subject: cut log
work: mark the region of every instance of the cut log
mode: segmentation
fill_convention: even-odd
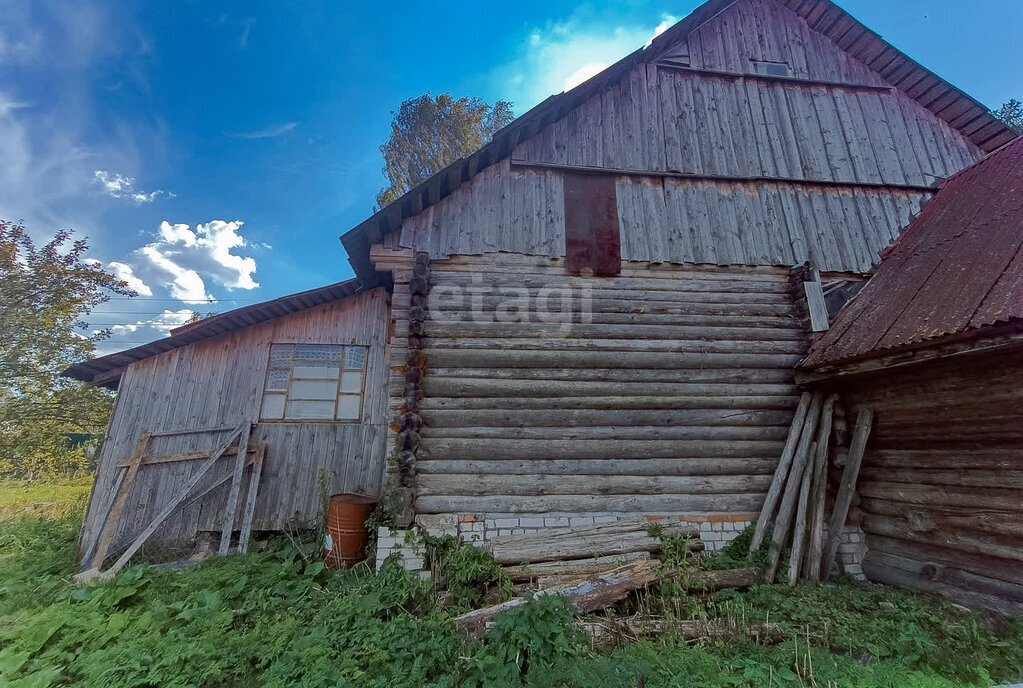
[[[822,572],[829,572],[838,550],[841,535],[852,499],[873,421],[873,413],[871,409],[863,407],[859,411],[850,446],[849,454],[829,525],[829,530],[821,565]]]
[[[539,591],[536,595],[556,595],[564,597],[581,613],[585,613],[606,608],[625,598],[632,591],[644,587],[658,579],[650,561],[638,561],[626,565],[614,571],[592,576],[581,581]],[[455,618],[453,623],[467,632],[470,638],[481,638],[486,632],[488,623],[493,621],[501,612],[521,606],[526,602],[526,598],[516,598],[497,605],[472,611]]]
[[[533,564],[525,564],[504,567],[504,572],[514,582],[520,582],[540,579],[544,577],[550,577],[577,574],[581,577],[610,570],[622,565],[636,561],[650,559],[650,552],[643,551],[602,557],[586,560],[553,561]]]
[[[801,397],[797,408],[777,467],[756,525],[750,548],[751,556],[760,546],[767,531],[768,524],[773,518],[775,509],[781,496],[790,465],[799,440],[812,397],[809,392],[804,392]]]
[[[813,464],[811,463],[805,468],[801,483],[796,514],[796,520],[793,532],[793,543],[790,555],[788,578],[788,586],[794,586],[799,579],[806,538],[807,519],[811,485],[813,478]],[[816,455],[817,446],[815,442],[810,445],[809,453],[812,457]]]
[[[760,568],[751,567],[736,569],[699,571],[690,573],[685,580],[687,589],[709,592],[730,588],[743,588],[764,583],[764,577],[763,572]]]
[[[638,521],[631,520],[577,529],[553,529],[526,535],[498,536],[487,544],[498,564],[518,564],[589,558],[638,552],[653,552],[661,549],[661,541],[646,534],[649,523],[645,519]],[[662,524],[663,537],[686,536],[692,538],[689,544],[690,551],[701,551],[704,544],[699,539],[698,531],[676,522]]]
[[[726,639],[740,635],[748,637],[758,643],[775,643],[784,639],[784,634],[779,625],[771,623],[757,624],[736,624],[726,620],[715,619],[678,621],[659,617],[633,617],[604,619],[597,621],[578,622],[577,627],[592,636],[594,648],[598,649],[663,635],[679,636],[689,643],[706,639]]]

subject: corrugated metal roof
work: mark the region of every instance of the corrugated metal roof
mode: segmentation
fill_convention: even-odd
[[[740,0],[708,0],[689,15],[654,39],[648,46],[637,50],[585,82],[566,92],[551,96],[496,133],[492,141],[470,156],[457,160],[340,237],[356,275],[368,286],[379,279],[369,259],[369,247],[400,228],[402,221],[439,202],[484,169],[509,156],[517,144],[532,136],[620,78],[635,66],[655,60],[701,25]],[[1016,137],[1016,133],[992,115],[988,108],[928,70],[892,46],[830,0],[776,0],[808,21],[810,27],[824,35],[966,136],[983,151],[990,152]]]
[[[170,336],[130,349],[89,360],[75,365],[64,371],[62,375],[93,384],[116,387],[118,377],[116,373],[134,362],[200,341],[230,333],[263,322],[357,294],[364,290],[356,278],[345,281],[251,305],[206,318],[171,330]]]
[[[882,263],[865,288],[845,306],[826,335],[817,342],[802,366],[811,368],[1018,319],[1023,317],[1023,139],[1016,139],[973,166],[949,178],[904,234],[886,251]]]

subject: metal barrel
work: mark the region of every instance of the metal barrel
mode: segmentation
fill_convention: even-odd
[[[366,526],[366,520],[377,500],[369,496],[354,494],[337,494],[330,498],[327,517],[327,530],[328,536],[325,554],[325,564],[332,569],[350,567],[365,559],[366,555],[365,551],[368,537]]]

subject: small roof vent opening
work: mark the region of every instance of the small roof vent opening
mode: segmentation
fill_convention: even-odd
[[[780,62],[759,60],[753,60],[754,69],[756,73],[772,76],[780,76],[784,77],[791,76],[791,72],[788,64],[784,62]]]

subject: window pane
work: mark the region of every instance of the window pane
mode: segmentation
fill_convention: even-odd
[[[347,392],[362,393],[362,372],[344,372],[342,375],[340,391],[343,392]]]
[[[284,406],[285,402],[285,396],[281,394],[264,394],[262,402],[262,407],[260,417],[266,419],[279,419],[283,417]]]
[[[337,385],[336,381],[332,380],[321,381],[317,380],[297,380],[292,382],[289,394],[289,399],[333,400],[337,392]]]
[[[358,420],[360,416],[361,397],[357,395],[343,395],[338,398],[337,409],[337,420]]]
[[[311,359],[320,360],[339,361],[341,355],[342,347],[330,345],[296,345],[295,359]]]
[[[289,419],[331,419],[334,407],[334,401],[301,401],[289,400],[286,412],[285,417]]]
[[[265,389],[267,391],[286,391],[287,389],[289,374],[287,370],[271,370],[268,371]]]
[[[346,347],[344,355],[344,367],[347,369],[362,369],[365,365],[365,360],[366,348],[361,346],[356,347]]]
[[[270,366],[275,367],[286,368],[290,366],[291,362],[293,345],[287,344],[272,344],[270,351]]]
[[[330,361],[295,361],[292,373],[292,378],[302,378],[331,379],[336,380],[339,373],[339,363]]]

